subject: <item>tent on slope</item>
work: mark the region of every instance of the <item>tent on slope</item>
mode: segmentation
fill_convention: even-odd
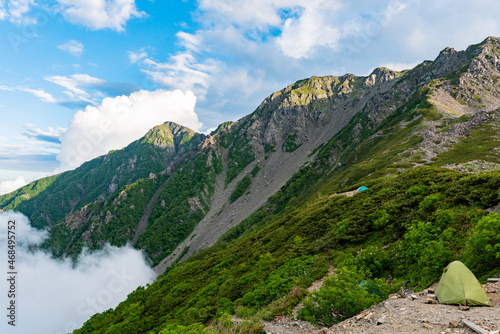
[[[362,186],[358,188],[357,191],[357,192],[361,192],[368,189],[366,186]]]
[[[447,304],[454,304],[475,305],[492,306],[492,304],[485,292],[482,286],[471,271],[462,263],[459,261],[454,261],[447,266],[444,270],[436,290],[436,295],[440,303]]]

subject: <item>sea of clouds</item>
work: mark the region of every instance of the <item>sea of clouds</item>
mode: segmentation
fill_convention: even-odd
[[[68,259],[55,259],[47,252],[33,249],[48,237],[48,231],[33,228],[27,217],[20,213],[9,211],[0,214],[0,309],[5,314],[1,315],[0,333],[29,333],[46,334],[67,333],[81,326],[91,315],[115,307],[139,286],[144,286],[154,281],[156,275],[146,261],[143,253],[129,246],[123,247],[106,246],[100,251],[84,251],[75,262]],[[7,296],[10,286],[8,282],[8,231],[9,221],[15,221],[16,253],[15,263],[16,281],[15,295],[16,315],[15,327],[8,324],[9,304],[12,299]]]

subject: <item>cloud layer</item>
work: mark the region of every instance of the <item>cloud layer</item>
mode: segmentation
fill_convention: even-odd
[[[140,285],[144,286],[154,280],[155,274],[145,261],[142,253],[129,247],[120,248],[109,246],[98,252],[84,252],[74,264],[68,260],[56,260],[43,251],[30,252],[27,247],[42,242],[47,236],[47,232],[34,229],[30,226],[28,218],[18,212],[0,213],[0,248],[7,250],[7,222],[13,219],[16,223],[16,248],[17,294],[16,298],[17,312],[17,319],[15,331],[3,320],[0,326],[0,332],[5,333],[15,332],[47,334],[69,332],[80,327],[91,315],[115,307]],[[0,291],[8,291],[6,280],[0,280]],[[9,301],[6,294],[2,294],[0,298],[2,305],[8,305]],[[7,264],[6,251],[1,251],[0,256],[1,263]]]
[[[197,131],[202,126],[194,109],[196,102],[196,98],[192,92],[185,93],[179,90],[172,91],[163,90],[135,92],[128,96],[118,96],[114,98],[105,98],[98,107],[89,106],[75,114],[70,123],[68,131],[60,137],[61,143],[61,151],[57,158],[61,164],[61,170],[73,169],[85,162],[115,149],[120,149],[143,136],[150,128],[168,121],[173,121]]]

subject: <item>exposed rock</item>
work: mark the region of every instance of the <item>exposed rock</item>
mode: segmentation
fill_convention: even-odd
[[[112,215],[110,211],[107,211],[106,216],[104,221],[106,225],[107,224],[114,218],[117,218],[113,215]]]
[[[191,212],[195,212],[199,210],[203,211],[204,212],[203,206],[202,206],[199,198],[197,197],[193,197],[188,200],[188,204],[189,202]]]
[[[389,69],[385,68],[376,68],[366,79],[364,83],[364,87],[375,86],[373,85],[379,84],[396,79],[398,76],[399,78],[399,73]]]
[[[119,196],[114,199],[113,204],[113,205],[117,206],[117,205],[121,204],[121,200],[127,197],[127,195],[128,195],[126,191],[122,191]]]
[[[115,183],[111,183],[108,188],[109,193],[113,193],[118,189],[118,185]]]
[[[424,298],[422,301],[422,303],[427,304],[438,304],[438,301],[436,299],[430,298]]]

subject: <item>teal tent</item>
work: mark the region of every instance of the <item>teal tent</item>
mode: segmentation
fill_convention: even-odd
[[[361,192],[368,189],[366,186],[362,186],[356,190],[358,191],[356,192]]]

